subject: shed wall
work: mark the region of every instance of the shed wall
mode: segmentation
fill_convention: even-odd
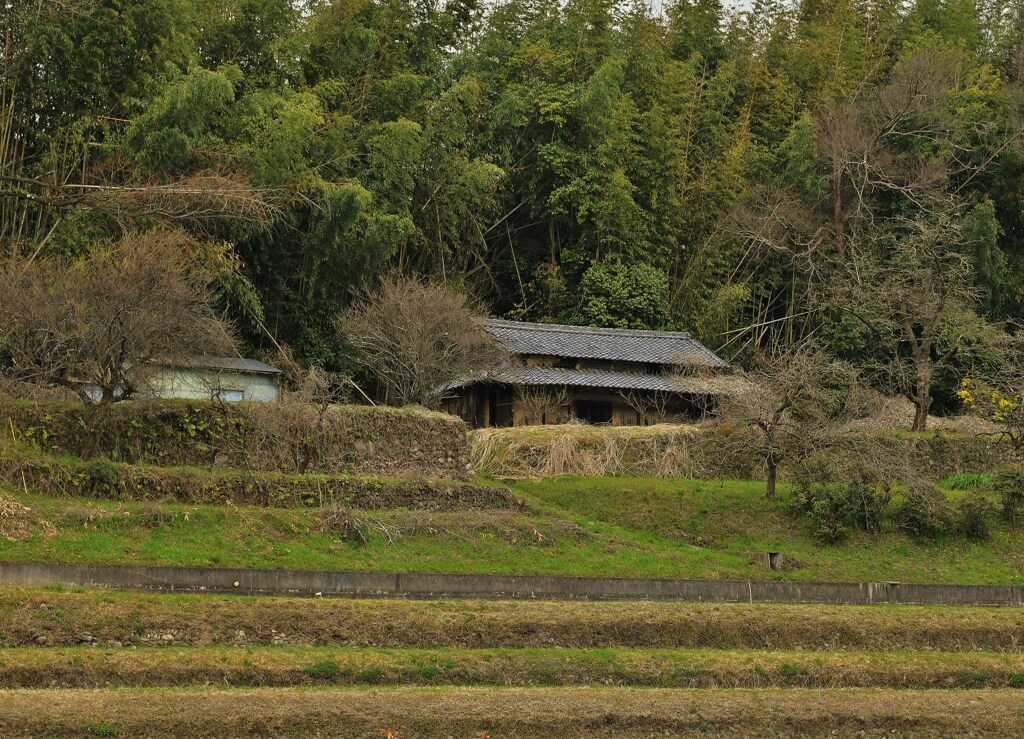
[[[278,387],[275,377],[264,375],[253,375],[227,371],[219,372],[197,369],[161,368],[155,372],[150,381],[150,389],[148,394],[154,397],[199,400],[209,400],[218,391],[225,400],[236,399],[257,402],[275,402],[278,398]],[[242,392],[242,398],[233,398],[228,394],[232,391]]]

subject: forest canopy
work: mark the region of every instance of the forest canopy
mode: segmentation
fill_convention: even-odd
[[[5,0],[0,26],[0,256],[72,262],[132,232],[172,226],[205,243],[234,246],[219,279],[224,305],[252,350],[288,344],[302,361],[339,371],[354,368],[354,351],[335,329],[336,317],[383,274],[441,281],[505,318],[638,328],[684,328],[738,362],[812,339],[836,357],[863,366],[881,389],[952,402],[958,372],[993,360],[985,349],[1024,315],[1024,183],[1022,177],[1024,6],[1015,0],[756,0],[741,13],[712,0],[678,0],[655,4],[590,0]]]

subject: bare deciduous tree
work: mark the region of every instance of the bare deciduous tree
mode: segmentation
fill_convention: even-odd
[[[429,408],[436,408],[453,383],[481,376],[486,370],[500,368],[507,360],[507,353],[474,321],[474,314],[464,294],[415,279],[389,276],[375,289],[364,294],[339,320],[339,328],[355,348],[368,371],[379,383],[385,402],[396,405],[420,404]]]
[[[766,497],[775,498],[779,467],[786,463],[796,462],[835,446],[844,435],[844,426],[862,410],[864,399],[854,369],[847,364],[828,358],[816,347],[806,346],[767,360],[753,373],[742,391],[729,396],[719,411],[721,421],[747,433],[733,433],[726,436],[741,452],[755,451],[764,461],[766,473]]]
[[[971,262],[963,247],[965,239],[960,223],[954,218],[935,215],[893,225],[898,231],[887,250],[880,248],[864,254],[854,263],[834,265],[835,279],[829,289],[823,291],[827,304],[852,316],[869,329],[876,341],[873,371],[882,384],[906,396],[916,406],[912,430],[925,430],[932,400],[931,389],[938,373],[952,368],[955,362],[965,362],[987,346],[994,350],[1000,342],[1001,330],[985,321],[975,309],[977,296],[972,277]]]
[[[879,308],[890,325],[885,368],[918,406],[917,426],[924,427],[928,394],[937,363],[924,360],[928,352],[946,367],[967,345],[949,332],[953,322],[971,321],[970,266],[962,254],[972,251],[964,241],[965,217],[970,209],[963,186],[993,166],[998,153],[1020,144],[1024,126],[1018,116],[962,119],[963,111],[957,96],[964,90],[964,51],[930,42],[901,58],[884,85],[802,120],[789,139],[785,184],[761,187],[734,213],[733,232],[746,244],[742,267],[751,272],[767,264],[784,267],[789,285],[757,302],[757,314],[749,326],[732,333],[731,342],[744,341],[758,347],[792,343],[812,333],[821,310],[857,308],[862,316]],[[847,301],[829,303],[817,299],[840,281],[845,283]],[[875,305],[868,310],[863,297],[870,297]],[[940,334],[953,342],[943,349]]]
[[[0,295],[4,295],[4,307],[0,314],[0,354],[5,372],[15,379],[70,388],[87,401],[93,388],[102,404],[124,399],[145,386],[155,361],[181,362],[195,356],[235,353],[236,343],[231,325],[218,313],[210,278],[193,256],[200,245],[180,230],[130,234],[73,262],[13,258],[0,266]]]

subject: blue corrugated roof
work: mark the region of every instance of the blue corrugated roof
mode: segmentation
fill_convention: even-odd
[[[258,360],[252,359],[225,357],[207,357],[194,357],[165,363],[173,366],[197,369],[205,369],[236,372],[244,374],[258,374],[275,375],[283,373],[279,369]]]

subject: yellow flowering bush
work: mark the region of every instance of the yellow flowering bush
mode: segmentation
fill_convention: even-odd
[[[957,392],[957,396],[966,410],[978,416],[998,423],[1010,425],[1015,424],[1020,426],[1024,432],[1024,407],[1021,402],[1020,396],[1005,394],[991,387],[983,381],[964,377],[960,384],[960,388]]]

